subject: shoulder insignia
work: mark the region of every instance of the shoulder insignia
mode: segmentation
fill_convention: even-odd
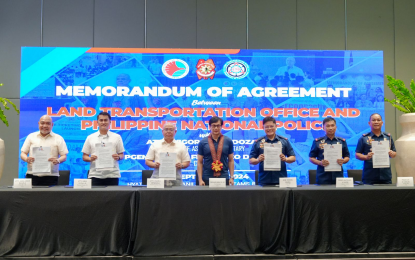
[[[279,137],[283,139],[287,140],[289,139],[285,137],[280,135],[276,135]]]
[[[366,136],[370,134],[370,132],[368,133],[362,134],[362,136]]]
[[[264,136],[262,137],[261,137],[255,140],[255,142],[261,141],[260,140],[265,138],[265,136]]]
[[[342,140],[345,142],[346,140],[343,138]]]
[[[324,139],[324,135],[323,137],[317,138],[314,140],[317,141]]]

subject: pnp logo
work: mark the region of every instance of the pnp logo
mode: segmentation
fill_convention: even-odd
[[[145,156],[143,155],[125,155],[125,159],[140,160],[144,160],[145,158]]]

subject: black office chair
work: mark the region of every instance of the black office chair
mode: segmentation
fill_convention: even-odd
[[[353,177],[353,181],[362,181],[362,170],[347,170],[347,173],[348,177]]]
[[[259,185],[258,180],[259,171],[257,169],[255,172],[255,185]]]
[[[69,185],[70,179],[70,170],[60,170],[59,172],[58,185]]]
[[[142,185],[147,185],[147,180],[149,177],[150,179],[153,173],[153,170],[142,170]]]
[[[316,176],[317,170],[309,170],[309,184],[316,184]]]

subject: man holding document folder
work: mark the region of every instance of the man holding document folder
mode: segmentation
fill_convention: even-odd
[[[99,128],[97,132],[90,135],[87,138],[82,149],[83,157],[82,157],[85,162],[90,162],[90,168],[88,178],[92,178],[92,185],[99,186],[118,185],[120,176],[119,161],[124,158],[124,148],[122,139],[119,134],[109,131],[111,123],[111,117],[109,113],[105,112],[98,113],[97,119]]]
[[[371,132],[364,134],[359,138],[356,150],[356,158],[360,160],[364,161],[363,173],[362,174],[362,179],[365,184],[390,184],[392,183],[391,179],[392,177],[389,158],[395,158],[397,154],[393,140],[390,134],[382,131],[381,130],[383,123],[382,118],[380,114],[375,113],[370,116],[369,125],[371,129]]]
[[[335,118],[328,117],[323,120],[323,129],[327,135],[314,139],[309,155],[309,159],[311,163],[318,165],[317,169],[316,182],[318,184],[336,184],[336,178],[343,178],[343,169],[342,165],[348,162],[350,158],[350,155],[347,144],[345,139],[334,136],[337,128]]]
[[[277,127],[276,126],[276,120],[272,117],[265,117],[263,120],[263,125],[266,136],[259,138],[254,144],[251,149],[249,163],[255,165],[259,164],[259,170],[258,183],[261,185],[275,185],[279,184],[279,178],[283,177],[287,177],[286,163],[292,163],[296,160],[294,151],[290,143],[287,138],[276,134]]]
[[[165,123],[162,132],[164,139],[156,141],[151,145],[145,159],[145,164],[154,169],[151,178],[165,178],[165,186],[178,186],[183,185],[181,170],[187,168],[190,164],[190,156],[187,148],[183,143],[176,140],[174,138],[177,131],[176,126],[172,123]]]
[[[21,150],[21,159],[29,164],[26,175],[26,178],[32,178],[32,186],[49,186],[58,184],[59,170],[59,164],[66,161],[68,150],[64,139],[59,135],[52,132],[53,124],[51,116],[43,115],[38,122],[39,130],[40,131],[29,134],[24,143]]]

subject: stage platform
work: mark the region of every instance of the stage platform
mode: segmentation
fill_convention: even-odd
[[[138,257],[144,259],[184,258],[259,259],[305,259],[382,258],[413,259],[415,254],[374,254],[378,252],[415,252],[415,208],[413,204],[415,197],[415,188],[398,188],[392,185],[380,186],[363,185],[352,188],[336,188],[332,186],[305,185],[297,188],[287,188],[252,186],[233,186],[225,188],[194,187],[174,187],[159,190],[124,186],[97,188],[89,190],[76,190],[64,187],[36,188],[29,190],[15,189],[4,187],[0,188],[0,257],[26,257],[30,256],[64,258],[83,258],[91,256],[103,256],[105,260],[117,255],[125,258]]]

